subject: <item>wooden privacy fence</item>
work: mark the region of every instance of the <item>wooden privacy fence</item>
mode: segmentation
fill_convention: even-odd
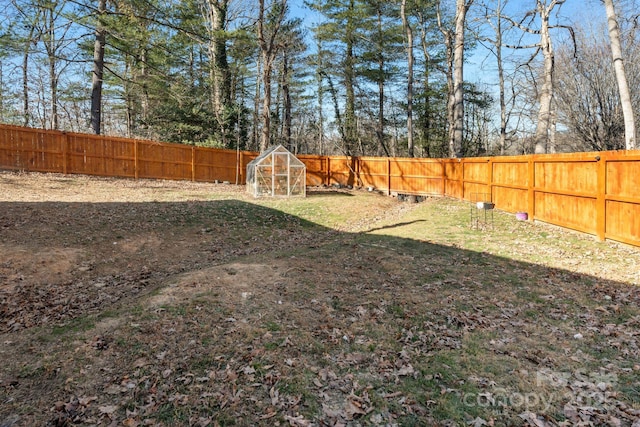
[[[235,183],[238,169],[244,176],[244,171],[236,167],[236,162],[249,162],[242,158],[245,153],[232,150],[221,150],[178,144],[169,144],[150,141],[74,133],[69,133],[4,125],[0,125],[0,168],[15,169],[19,170],[134,178],[148,178],[201,181],[229,181]]]
[[[390,194],[442,195],[464,200],[476,200],[478,194],[488,196],[498,209],[510,212],[527,212],[530,219],[549,223],[594,235],[601,239],[610,239],[640,247],[640,151],[618,151],[614,152],[601,152],[450,159],[383,158],[363,157],[347,165],[349,159],[330,157],[330,181],[346,183],[344,178],[352,169],[360,185],[373,187],[386,191]]]
[[[609,239],[640,246],[640,151],[602,152],[456,159],[390,158],[298,155],[307,167],[307,186],[335,184],[372,187],[390,194],[407,194],[448,196],[463,200],[474,200],[477,194],[488,194],[497,208],[510,212],[527,212],[530,220],[538,220],[594,235],[601,239]],[[0,125],[0,168],[19,170],[136,178],[188,180],[205,182],[222,181],[244,184],[246,165],[259,153],[215,149],[149,141],[53,131]]]

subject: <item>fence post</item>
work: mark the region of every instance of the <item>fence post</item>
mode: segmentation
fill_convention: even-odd
[[[490,157],[487,161],[487,165],[488,169],[487,174],[487,189],[490,196],[490,200],[491,202],[495,202],[493,196],[493,161]]]
[[[330,156],[326,156],[327,173],[326,178],[326,185],[329,186],[331,185],[331,181],[330,183],[331,178],[330,161]]]
[[[191,153],[191,181],[194,182],[195,180],[195,146],[192,146]]]
[[[138,143],[139,145],[138,139],[134,140],[134,178],[137,179],[139,178],[139,163],[138,156],[139,158],[138,149]]]
[[[459,187],[461,191],[460,200],[464,201],[465,200],[465,167],[466,159],[464,158],[458,158],[459,172],[458,170],[459,176]]]
[[[391,162],[390,158],[387,158],[387,185],[388,189],[387,191],[387,195],[391,196]]]
[[[597,183],[596,206],[596,213],[597,217],[596,228],[597,237],[600,241],[604,241],[606,237],[606,200],[607,162],[608,158],[606,153],[603,153],[595,157],[597,164]]]
[[[62,162],[63,174],[67,175],[68,171],[67,159],[68,147],[68,136],[66,132],[62,132],[61,137],[62,135],[62,142],[61,140],[62,148]]]
[[[528,181],[527,185],[528,191],[528,212],[529,220],[533,222],[535,215],[535,167],[536,163],[534,157],[534,155],[530,155],[528,162]]]
[[[441,194],[442,196],[446,196],[446,163],[445,159],[440,159],[441,169]]]

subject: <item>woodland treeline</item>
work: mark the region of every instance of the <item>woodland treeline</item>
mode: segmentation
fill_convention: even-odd
[[[27,126],[115,135],[206,146],[260,150],[278,142],[298,153],[436,157],[492,155],[635,148],[635,112],[640,104],[640,83],[640,48],[636,0],[542,0],[305,0],[181,0],[7,0],[0,11],[0,122]],[[593,19],[586,19],[583,9],[591,8]]]

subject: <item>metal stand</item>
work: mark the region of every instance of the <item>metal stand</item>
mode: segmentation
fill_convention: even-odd
[[[493,231],[493,211],[495,206],[491,199],[491,193],[472,193],[470,211],[471,227],[478,229],[485,229],[490,227]]]

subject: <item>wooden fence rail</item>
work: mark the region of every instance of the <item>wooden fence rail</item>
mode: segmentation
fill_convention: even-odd
[[[456,159],[387,158],[303,155],[297,156],[307,165],[307,184],[312,186],[335,184],[372,187],[390,194],[404,194],[448,196],[463,200],[474,200],[477,194],[487,194],[499,209],[510,212],[527,212],[531,220],[541,221],[640,247],[640,151],[602,152]],[[207,148],[176,144],[0,125],[0,168],[18,170],[138,178],[188,180],[204,182],[223,181],[244,184],[246,166],[258,153]]]

